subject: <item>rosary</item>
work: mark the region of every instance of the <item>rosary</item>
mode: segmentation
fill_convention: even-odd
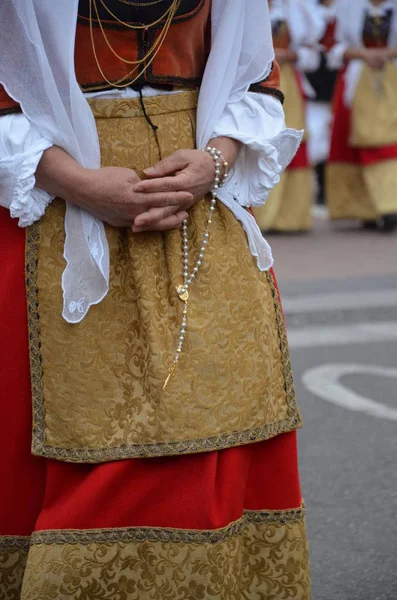
[[[170,380],[174,375],[181,355],[185,339],[187,323],[189,294],[189,289],[193,282],[196,278],[203,261],[208,244],[213,214],[216,208],[217,196],[217,190],[225,184],[229,173],[229,166],[222,154],[218,149],[208,146],[203,151],[209,153],[215,161],[215,175],[214,184],[211,193],[212,197],[210,203],[209,214],[198,257],[192,270],[193,271],[189,271],[188,230],[188,222],[186,218],[182,224],[182,244],[183,266],[183,284],[176,286],[176,293],[181,301],[184,303],[182,321],[179,334],[179,339],[175,357],[173,362],[168,372],[163,388],[165,390]],[[221,179],[221,165],[224,170],[223,176]]]

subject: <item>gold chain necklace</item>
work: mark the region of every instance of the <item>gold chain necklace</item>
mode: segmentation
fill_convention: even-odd
[[[167,12],[168,14],[162,31],[153,45],[143,58],[136,61],[129,61],[118,55],[111,46],[104,31],[103,25],[100,19],[96,0],[89,0],[90,31],[91,41],[94,57],[98,68],[103,78],[110,87],[123,88],[133,85],[141,76],[153,62],[163,43],[170,27],[172,21],[180,5],[182,0],[174,0]],[[112,52],[118,59],[127,64],[131,64],[135,65],[133,69],[119,80],[115,82],[110,81],[106,76],[100,64],[96,51],[93,28],[92,9],[92,5],[94,5],[98,21],[102,34],[107,45]],[[132,80],[129,78],[134,75],[141,64],[147,62]],[[133,29],[138,27],[130,26]]]
[[[118,2],[125,4],[129,6],[138,7],[148,7],[160,4],[166,0],[155,0],[151,2],[141,3],[133,2],[126,0],[118,0]]]
[[[181,0],[174,0],[173,2],[163,15],[162,15],[152,23],[139,25],[128,23],[123,21],[117,17],[105,3],[104,0],[100,0],[101,3],[105,10],[117,21],[124,26],[130,29],[136,30],[145,29],[149,29],[155,26],[163,21],[173,10],[175,3],[179,4],[175,12],[178,10]],[[97,10],[96,0],[93,0],[99,24],[102,23]]]

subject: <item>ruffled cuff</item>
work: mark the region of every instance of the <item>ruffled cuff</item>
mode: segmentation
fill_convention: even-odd
[[[330,70],[340,70],[345,65],[344,56],[345,52],[349,45],[341,42],[334,45],[328,53],[327,56],[327,65]]]
[[[274,98],[255,93],[248,93],[241,101],[227,105],[220,121],[215,130],[213,137],[227,136],[238,140],[244,144],[224,189],[243,207],[258,206],[264,204],[272,188],[279,182],[281,173],[290,163],[297,151],[302,139],[303,132],[285,127],[284,114],[281,104]]]
[[[53,198],[50,194],[35,187],[35,172],[44,151],[53,145],[42,136],[38,130],[29,122],[23,114],[14,114],[0,117],[0,205],[8,209],[12,217],[19,219],[19,226],[25,227],[40,219],[46,208]]]
[[[17,154],[0,161],[0,204],[9,209],[11,217],[19,219],[19,226],[26,227],[31,225],[42,217],[48,205],[54,197],[42,190],[35,188],[35,173],[43,153],[47,148],[51,147],[51,143],[43,139],[36,146],[29,149],[29,151],[23,154]]]

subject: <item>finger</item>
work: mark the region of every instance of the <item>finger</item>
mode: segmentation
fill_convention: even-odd
[[[193,196],[191,193],[182,191],[175,191],[173,192],[163,192],[135,194],[135,202],[142,205],[142,207],[152,208],[153,207],[164,207],[187,204],[193,200]]]
[[[143,228],[148,229],[152,225],[169,217],[170,216],[175,214],[180,211],[180,205],[170,206],[163,208],[158,207],[149,209],[149,211],[142,213],[135,218],[132,228],[133,231],[136,232]]]
[[[172,230],[180,227],[183,221],[188,218],[188,213],[184,211],[181,211],[151,225],[141,229],[134,233],[139,233],[147,231],[155,231],[159,232]]]
[[[179,228],[184,220],[188,218],[188,212],[182,211],[166,218],[156,224],[152,226],[151,231],[167,231]]]
[[[153,166],[148,168],[144,170],[145,175],[152,178],[157,177],[163,177],[171,174],[186,167],[188,163],[188,160],[183,152],[178,151],[170,156],[160,161]]]
[[[170,177],[164,177],[156,178],[149,180],[145,180],[140,182],[134,186],[134,192],[141,193],[169,192],[174,191],[181,191],[186,190],[187,184],[186,179],[186,175],[182,170],[178,175]]]

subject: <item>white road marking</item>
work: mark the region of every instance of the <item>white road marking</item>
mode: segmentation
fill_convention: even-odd
[[[286,296],[282,298],[283,307],[285,314],[290,315],[305,313],[318,313],[333,310],[345,310],[354,309],[354,310],[379,307],[397,307],[397,289],[371,291],[341,292],[294,297],[290,297]]]
[[[397,409],[379,402],[376,402],[357,393],[346,387],[339,381],[342,376],[354,374],[368,374],[378,376],[382,376],[397,379],[397,369],[372,365],[346,364],[327,364],[310,369],[305,372],[302,378],[303,383],[310,392],[322,399],[349,410],[362,412],[373,417],[397,421]]]
[[[327,326],[306,326],[302,328],[288,328],[288,335],[289,344],[291,349],[308,348],[319,346],[336,346],[350,344],[358,344],[385,341],[392,341],[397,340],[397,321],[385,321],[376,323],[363,322],[349,325]]]

